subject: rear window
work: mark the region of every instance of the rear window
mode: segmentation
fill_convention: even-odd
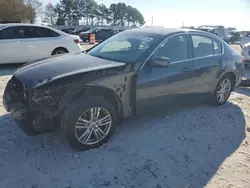
[[[57,33],[52,30],[51,30],[47,28],[41,28],[43,27],[39,28],[38,27],[38,31],[39,37],[56,37],[61,35]]]
[[[216,39],[213,39],[214,50],[214,54],[217,55],[218,54],[222,54],[222,43]]]

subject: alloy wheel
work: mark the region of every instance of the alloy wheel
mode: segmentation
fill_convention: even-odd
[[[220,84],[218,89],[217,92],[217,98],[218,102],[223,103],[226,99],[227,101],[228,96],[230,95],[231,89],[231,81],[228,79],[224,79]]]
[[[112,119],[110,114],[106,109],[99,107],[95,107],[87,110],[80,115],[76,122],[75,127],[75,135],[78,141],[83,144],[88,145],[92,145],[98,143],[105,138],[108,134],[110,130],[112,123]]]

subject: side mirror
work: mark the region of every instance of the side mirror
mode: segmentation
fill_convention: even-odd
[[[152,57],[152,59],[150,61],[151,66],[154,67],[160,67],[158,68],[163,67],[167,67],[170,63],[170,59],[166,57],[160,56],[154,56],[156,57]]]

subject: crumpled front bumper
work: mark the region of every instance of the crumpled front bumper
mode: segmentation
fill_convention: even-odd
[[[3,99],[3,104],[7,112],[10,112],[12,116],[17,124],[27,135],[31,136],[35,136],[46,132],[50,132],[54,130],[54,124],[50,124],[54,121],[49,121],[46,117],[34,109],[30,107],[29,103],[29,99],[24,100],[23,95],[24,94],[16,93],[13,89],[13,85],[12,80],[10,80],[7,85],[4,92]]]

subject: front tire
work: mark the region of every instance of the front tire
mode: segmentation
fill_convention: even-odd
[[[227,101],[230,96],[231,92],[232,92],[233,84],[233,80],[231,76],[230,75],[226,75],[222,77],[218,83],[213,93],[212,100],[213,105],[217,106],[222,105]]]
[[[71,147],[81,151],[84,151],[93,148],[99,147],[103,144],[108,141],[115,131],[116,127],[117,119],[117,114],[115,109],[113,105],[108,101],[102,97],[88,97],[78,101],[72,105],[69,109],[67,113],[66,128],[66,136],[69,143]]]

